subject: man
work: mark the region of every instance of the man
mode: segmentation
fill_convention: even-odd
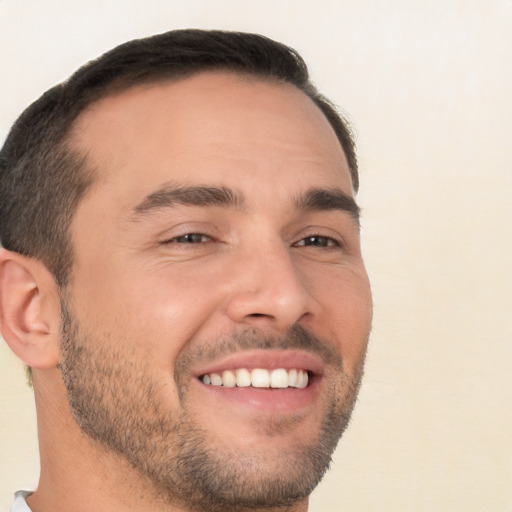
[[[371,319],[371,294],[359,244],[358,207],[353,197],[359,183],[354,147],[345,123],[309,81],[306,65],[295,51],[259,35],[184,29],[124,44],[78,70],[66,83],[54,87],[24,112],[13,128],[0,154],[1,194],[0,318],[3,338],[31,371],[37,408],[41,461],[41,480],[35,493],[19,493],[12,511],[180,511],[307,510],[308,497],[329,466],[331,455],[347,423],[359,388]]]

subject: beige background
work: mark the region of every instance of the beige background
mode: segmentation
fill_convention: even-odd
[[[336,453],[333,468],[312,498],[312,512],[357,511],[512,511],[512,388],[511,383],[512,205],[512,102],[512,0],[294,0],[31,0],[0,0],[0,141],[24,106],[87,60],[127,39],[180,27],[211,27],[261,32],[296,47],[310,64],[313,77],[323,91],[345,109],[356,126],[361,164],[364,248],[375,295],[375,322],[365,381],[353,422]],[[7,510],[15,488],[35,486],[38,470],[35,420],[31,392],[24,384],[23,369],[0,339],[0,510]]]

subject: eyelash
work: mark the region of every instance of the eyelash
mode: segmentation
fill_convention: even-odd
[[[314,247],[324,249],[342,246],[341,242],[332,237],[318,234],[313,234],[305,237],[292,245],[295,247]],[[210,236],[203,233],[198,233],[192,232],[177,236],[163,242],[165,244],[169,244],[173,243],[187,245],[197,245],[213,241]],[[323,243],[319,243],[320,240]]]
[[[332,237],[327,236],[318,234],[314,234],[306,236],[293,245],[296,247],[313,247],[318,248],[325,249],[342,246],[341,242]],[[320,240],[324,241],[325,245],[316,243],[307,243],[307,241],[311,242],[315,240]]]
[[[207,239],[206,242],[212,241],[211,237],[203,233],[197,233],[193,232],[177,236],[163,242],[165,244],[175,243],[187,245],[188,244],[192,245],[196,244],[205,243],[205,241],[194,241],[191,237],[202,237],[203,239]]]

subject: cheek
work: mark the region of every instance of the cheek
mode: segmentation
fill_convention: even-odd
[[[81,286],[77,282],[73,292],[75,309],[84,323],[90,326],[92,331],[105,333],[114,338],[127,350],[146,360],[151,359],[157,365],[168,372],[180,351],[208,322],[222,303],[222,283],[215,278],[216,273],[197,268],[193,271],[176,265],[164,264],[149,269],[123,266],[112,266],[107,278],[105,273],[94,281],[90,279]]]
[[[372,321],[372,302],[371,291],[367,275],[362,265],[355,268],[344,268],[335,274],[331,273],[322,280],[317,279],[314,288],[315,297],[321,304],[321,313],[318,319],[320,332],[329,339],[334,340],[338,343],[345,363],[351,367],[358,365],[362,362],[365,354]]]

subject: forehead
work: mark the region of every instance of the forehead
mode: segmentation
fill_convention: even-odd
[[[94,103],[78,120],[73,130],[72,143],[87,154],[89,162],[99,173],[97,186],[116,186],[118,192],[143,195],[159,184],[172,180],[195,183],[236,182],[260,182],[268,178],[289,177],[295,170],[295,179],[306,186],[315,177],[330,176],[338,187],[351,194],[351,181],[344,153],[334,132],[324,115],[309,97],[293,86],[225,72],[206,72],[184,79],[137,86]]]

